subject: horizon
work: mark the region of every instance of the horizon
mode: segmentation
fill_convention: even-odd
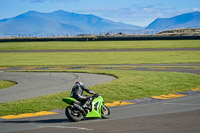
[[[60,10],[80,14],[86,14],[86,15],[90,14],[106,19],[116,22],[120,22],[137,26],[145,27],[156,19],[159,18],[168,18],[187,13],[198,11],[200,11],[199,4],[200,6],[200,0],[192,0],[192,2],[187,0],[164,0],[160,1],[154,0],[145,0],[141,1],[137,0],[100,0],[102,1],[94,0],[19,0],[15,1],[11,0],[1,0],[0,5],[4,5],[0,9],[1,14],[0,15],[0,20],[7,18],[12,18],[29,11],[33,11],[45,13],[49,13]]]

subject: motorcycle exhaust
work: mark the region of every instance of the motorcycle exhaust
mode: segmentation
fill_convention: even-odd
[[[79,110],[79,111],[84,112],[84,110],[81,106],[76,103],[73,103],[73,106]]]

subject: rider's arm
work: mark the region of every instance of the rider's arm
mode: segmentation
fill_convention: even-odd
[[[94,95],[96,93],[90,90],[85,87],[81,88],[88,93]]]

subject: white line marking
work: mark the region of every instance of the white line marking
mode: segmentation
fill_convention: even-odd
[[[200,104],[192,104],[180,103],[162,103],[165,105],[179,105],[192,106],[200,106]]]
[[[65,129],[63,128],[71,129],[84,130],[90,131],[94,129],[92,129],[81,127],[77,127],[63,126],[39,126],[39,128],[56,128]]]

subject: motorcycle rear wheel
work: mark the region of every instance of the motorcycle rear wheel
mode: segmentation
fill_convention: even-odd
[[[74,113],[73,111],[74,111],[72,107],[70,106],[68,106],[65,110],[65,114],[68,119],[73,122],[77,122],[81,120],[82,118],[83,117],[81,112],[80,111],[76,112],[77,114]]]
[[[109,119],[111,116],[111,112],[109,108],[105,105],[102,105],[101,110],[101,117],[104,119]]]

